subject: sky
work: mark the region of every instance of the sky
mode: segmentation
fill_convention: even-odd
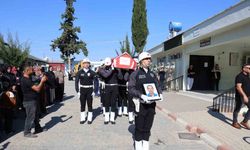
[[[6,39],[9,32],[14,36],[17,35],[20,42],[23,43],[28,42],[30,45],[30,54],[41,59],[48,56],[51,61],[61,60],[59,50],[51,51],[50,42],[60,36],[62,32],[60,29],[61,16],[64,12],[66,7],[66,2],[63,0],[0,0],[0,34],[2,34]],[[127,34],[129,38],[131,47],[132,46],[131,25],[133,4],[133,0],[78,0],[74,3],[75,11],[74,15],[78,19],[74,22],[74,26],[79,26],[81,29],[81,33],[77,33],[80,39],[87,43],[87,48],[89,52],[88,58],[92,61],[98,61],[107,57],[117,57],[115,50],[120,51],[120,41],[124,41]],[[194,26],[211,17],[240,2],[240,0],[146,0],[147,19],[149,34],[147,38],[147,43],[144,50],[148,50],[162,43],[168,38],[169,34],[168,28],[170,21],[173,21],[182,23],[182,31],[187,30]],[[81,52],[79,55],[75,55],[76,60],[81,60],[85,57]]]

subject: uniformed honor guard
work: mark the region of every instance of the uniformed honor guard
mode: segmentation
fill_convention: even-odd
[[[92,70],[90,68],[90,60],[86,58],[82,60],[82,69],[79,70],[76,76],[75,83],[75,88],[79,98],[80,98],[81,109],[80,118],[80,124],[84,124],[86,121],[86,117],[88,121],[88,124],[92,124],[93,112],[92,104],[93,100],[93,84],[94,76],[97,74]],[[87,115],[85,109],[86,103],[87,102],[88,109],[88,113]]]
[[[119,71],[112,66],[112,62],[111,58],[107,57],[104,62],[105,64],[105,66],[104,67],[99,69],[99,73],[102,78],[103,78],[105,83],[104,94],[104,104],[105,108],[104,119],[104,124],[108,124],[110,120],[111,124],[115,124],[115,119],[116,103],[118,95],[118,77],[120,75]],[[110,106],[111,108],[111,113],[109,110]],[[123,78],[121,77],[123,76],[119,77],[119,78]]]
[[[158,93],[159,93],[159,99],[157,100],[163,100],[162,92],[158,82],[157,77],[149,68],[151,61],[151,56],[150,54],[146,52],[142,52],[139,56],[140,68],[133,72],[130,76],[129,82],[128,85],[129,94],[138,100],[134,100],[135,106],[136,117],[135,118],[135,136],[134,134],[135,142],[135,149],[138,150],[148,150],[149,148],[149,141],[151,126],[152,128],[155,112],[155,108],[156,104],[155,100],[151,100],[150,97],[146,96],[145,84],[154,84]]]

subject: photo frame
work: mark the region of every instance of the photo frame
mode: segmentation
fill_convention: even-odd
[[[144,89],[146,93],[146,96],[148,96],[148,99],[151,101],[156,101],[161,99],[154,83],[146,83],[148,84],[143,84]]]

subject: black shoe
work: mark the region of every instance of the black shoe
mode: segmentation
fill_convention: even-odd
[[[108,121],[104,121],[104,123],[106,126],[109,122]]]
[[[83,121],[80,121],[80,124],[84,124],[86,121],[87,120]]]
[[[30,138],[34,138],[38,137],[38,136],[32,133],[26,133],[28,134],[24,134],[24,137]]]
[[[88,121],[88,124],[92,124],[92,121]]]
[[[129,121],[129,124],[133,124],[134,121]]]
[[[111,124],[114,124],[112,125],[116,124],[115,121],[111,121]]]
[[[34,135],[35,134],[37,134],[42,132],[47,131],[47,128],[38,128],[40,129],[35,129]]]

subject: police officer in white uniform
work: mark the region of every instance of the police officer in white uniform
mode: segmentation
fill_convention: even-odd
[[[79,98],[80,98],[81,109],[80,118],[80,124],[84,124],[86,121],[86,117],[88,121],[88,124],[92,124],[93,112],[92,104],[93,100],[93,84],[94,76],[97,74],[92,70],[90,68],[90,61],[88,58],[84,58],[82,62],[82,69],[80,69],[77,73],[75,81],[75,88]],[[88,114],[87,116],[85,109],[86,103],[87,101],[88,109]]]
[[[146,52],[142,52],[139,56],[140,68],[133,72],[130,76],[128,87],[129,93],[133,98],[137,98],[138,99],[134,101],[135,103],[136,114],[135,121],[135,136],[134,134],[135,142],[135,149],[138,150],[148,150],[149,148],[149,141],[151,126],[152,128],[155,112],[156,101],[150,101],[150,97],[146,96],[146,92],[143,85],[151,83],[154,84],[159,94],[159,100],[163,100],[162,92],[158,82],[157,77],[149,68],[149,67],[151,63],[151,56],[150,54]]]

